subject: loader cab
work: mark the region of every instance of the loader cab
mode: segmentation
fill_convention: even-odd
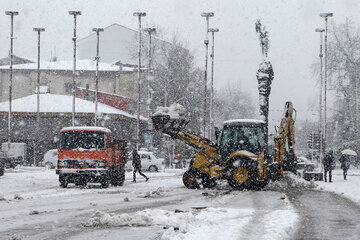
[[[220,154],[222,159],[225,160],[234,152],[238,150],[240,151],[243,150],[250,152],[257,155],[265,151],[266,147],[265,137],[264,133],[264,129],[265,121],[256,120],[240,119],[238,120],[230,120],[224,122],[223,129],[218,142],[218,146]]]

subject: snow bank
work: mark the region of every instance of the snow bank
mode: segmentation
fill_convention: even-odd
[[[283,191],[290,188],[295,189],[313,189],[317,186],[316,185],[313,181],[307,181],[294,174],[290,172],[284,172],[284,176],[283,178],[279,180],[274,182],[271,182],[263,189],[268,190],[279,191]]]
[[[108,227],[131,226],[162,226],[165,230],[162,235],[161,239],[165,240],[170,239],[217,239],[217,238],[221,232],[222,239],[232,239],[238,235],[239,229],[249,221],[253,212],[252,210],[239,209],[209,208],[208,209],[187,211],[185,212],[176,212],[159,209],[147,209],[131,214],[111,214],[100,211],[98,211],[86,222],[81,225],[87,227]],[[224,225],[226,225],[226,231],[224,231]]]
[[[152,115],[156,116],[159,115],[168,115],[172,118],[178,118],[182,117],[186,114],[186,110],[185,107],[177,103],[173,103],[170,107],[157,107],[157,108],[156,112]]]

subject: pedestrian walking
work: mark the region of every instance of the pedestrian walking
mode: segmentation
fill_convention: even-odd
[[[327,181],[327,173],[329,173],[329,182],[332,182],[332,172],[334,161],[333,152],[331,149],[325,156],[323,160],[324,170],[324,179],[326,183]]]
[[[343,174],[344,180],[346,180],[347,172],[350,167],[350,160],[349,156],[342,154],[342,155],[339,160],[340,164],[341,162],[341,167],[343,170]]]
[[[132,165],[134,169],[133,172],[133,182],[136,182],[136,172],[138,171],[141,176],[143,176],[148,182],[149,178],[146,175],[142,173],[141,166],[141,160],[139,155],[136,149],[133,149],[132,154],[132,158],[133,160]]]

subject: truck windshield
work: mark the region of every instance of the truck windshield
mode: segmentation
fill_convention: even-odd
[[[220,146],[220,150],[225,157],[228,157],[232,153],[237,150],[245,150],[257,154],[265,150],[266,145],[265,143],[263,129],[257,126],[239,126],[237,127],[228,127],[224,128],[221,140]]]
[[[106,148],[105,139],[105,133],[101,132],[91,131],[70,131],[66,132],[61,133],[61,149],[70,150],[80,150],[84,149],[89,150],[103,150]]]

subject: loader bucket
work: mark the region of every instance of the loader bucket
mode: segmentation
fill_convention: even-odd
[[[181,118],[171,118],[170,115],[155,115],[157,116],[153,116],[152,119],[154,127],[156,130],[160,130],[164,132],[178,132],[184,130],[186,126],[189,122],[188,120]]]

